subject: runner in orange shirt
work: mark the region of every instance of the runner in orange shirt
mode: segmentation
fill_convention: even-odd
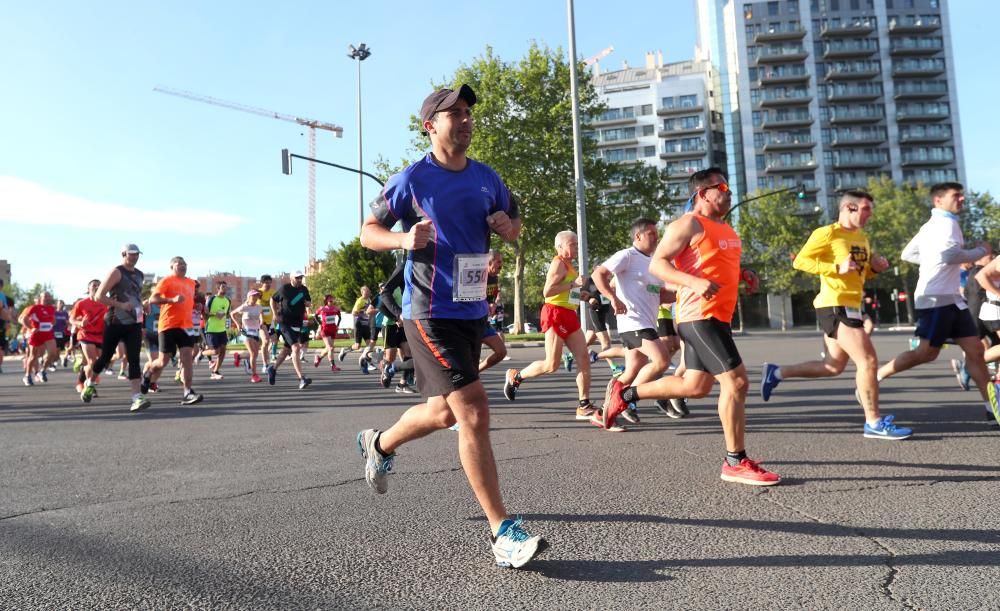
[[[193,317],[196,287],[195,281],[186,277],[187,267],[186,261],[181,257],[175,257],[171,259],[171,275],[165,276],[154,288],[150,297],[150,304],[161,304],[159,327],[159,342],[160,350],[159,359],[151,363],[142,380],[143,393],[147,393],[151,384],[156,381],[175,353],[179,353],[182,374],[183,392],[181,404],[190,405],[201,401],[203,397],[192,389],[194,346],[200,338],[201,328],[194,324]]]
[[[740,261],[742,246],[740,238],[724,219],[731,207],[731,193],[724,173],[718,168],[710,168],[693,174],[689,180],[693,210],[670,224],[652,257],[649,271],[665,282],[677,286],[677,331],[685,345],[685,372],[683,377],[669,376],[634,387],[625,387],[615,379],[605,411],[606,426],[631,403],[643,398],[664,399],[687,397],[702,397],[708,394],[716,379],[720,384],[719,409],[727,450],[720,477],[726,481],[762,486],[780,483],[780,476],[766,470],[745,453],[745,401],[749,384],[746,370],[733,339],[730,324],[736,305],[738,286],[741,279]]]
[[[76,389],[78,393],[83,393],[86,380],[86,366],[92,366],[96,362],[101,352],[105,325],[105,317],[109,308],[98,300],[98,293],[101,283],[99,279],[93,279],[88,284],[88,296],[76,302],[70,314],[70,319],[73,325],[78,329],[77,338],[81,349],[84,366],[80,368]]]

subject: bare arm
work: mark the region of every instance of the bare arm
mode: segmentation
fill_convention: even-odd
[[[627,310],[626,305],[617,296],[611,286],[612,272],[607,268],[602,265],[599,265],[594,268],[593,273],[591,278],[596,288],[603,294],[609,297],[616,314],[624,314]]]
[[[568,271],[559,259],[554,259],[550,264],[547,274],[543,290],[543,297],[551,297],[570,289],[574,283],[564,282]]]
[[[377,251],[384,251],[400,249],[411,250],[419,250],[426,246],[431,239],[432,227],[432,221],[426,220],[414,224],[408,232],[395,232],[383,226],[373,214],[369,214],[362,227],[360,242],[366,248]]]
[[[996,282],[1000,281],[1000,269],[997,268],[1000,266],[1000,258],[995,258],[985,266],[975,275],[975,279],[983,289],[992,293],[997,294],[998,290]]]
[[[116,266],[108,275],[98,289],[97,294],[97,300],[101,303],[111,308],[123,309],[126,310],[131,308],[130,303],[118,302],[107,296],[109,291],[120,282],[121,278],[120,272]]]

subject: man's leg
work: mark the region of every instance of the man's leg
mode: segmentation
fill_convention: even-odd
[[[714,378],[720,383],[718,410],[724,434],[727,452],[745,452],[745,404],[747,391],[749,383],[745,367],[742,363],[735,369],[721,373]]]
[[[498,334],[483,338],[483,343],[492,351],[490,356],[480,362],[478,368],[480,372],[484,371],[504,360],[507,354],[507,349],[501,336]]]
[[[975,381],[976,385],[979,390],[984,401],[989,403],[988,388],[990,382],[990,378],[984,357],[984,351],[982,343],[974,336],[955,338],[955,342],[962,348],[965,356],[965,367],[971,378]]]
[[[797,378],[817,378],[834,377],[842,373],[849,358],[848,352],[843,349],[837,339],[824,335],[825,351],[826,355],[823,360],[812,360],[789,365],[779,365],[780,379]],[[839,338],[845,329],[851,329],[842,324],[838,326],[837,333]]]
[[[193,375],[194,347],[188,346],[179,349],[179,359],[181,366],[182,373],[183,391],[185,395],[192,390],[193,380]]]
[[[520,371],[519,376],[522,379],[528,379],[545,375],[552,373],[558,370],[563,349],[564,344],[564,340],[557,335],[555,329],[549,328],[545,334],[545,355],[543,360],[538,360],[531,363]]]
[[[886,379],[896,374],[922,364],[933,361],[938,357],[941,348],[931,346],[929,340],[925,338],[921,338],[917,349],[902,352],[893,359],[880,367],[877,374],[877,379],[882,380]]]
[[[878,363],[876,353],[868,332],[863,328],[854,328],[841,324],[837,331],[838,336],[835,344],[845,352],[856,367],[856,385],[866,421],[870,425],[877,425],[880,419],[879,398],[879,390],[877,378]],[[829,351],[831,342],[827,342]]]
[[[292,359],[291,359],[293,368],[298,378],[300,379],[304,378],[302,370],[301,358],[306,346],[304,343],[297,342],[292,345],[291,349],[292,355]],[[285,354],[284,350],[282,354]]]
[[[589,358],[587,352],[587,347],[582,330],[578,329],[565,338],[565,344],[570,351],[576,361],[577,371],[576,382],[578,389],[578,398],[581,402],[589,401],[589,394],[591,383],[591,374]]]

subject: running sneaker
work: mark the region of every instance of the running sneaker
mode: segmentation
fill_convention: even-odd
[[[580,406],[576,408],[576,416],[575,416],[577,420],[589,420],[594,414],[597,410],[595,406],[591,403],[584,406]]]
[[[520,568],[543,552],[548,548],[548,543],[540,536],[536,535],[532,536],[523,526],[523,521],[520,517],[513,520],[505,519],[501,524],[496,537],[491,537],[492,549],[497,565],[503,567]]]
[[[320,364],[322,359],[319,355],[315,355],[313,364],[315,368],[318,368]]]
[[[75,373],[79,373],[83,366],[83,362],[82,359],[77,359],[75,360],[74,361],[73,368],[73,372]]]
[[[69,359],[68,355],[63,357],[62,362],[62,367],[66,368],[67,367],[69,366]]]
[[[392,470],[395,453],[384,456],[377,451],[375,443],[380,433],[377,429],[367,429],[358,433],[357,438],[358,449],[365,462],[365,479],[369,486],[378,494],[386,494],[388,487],[388,475]]]
[[[885,415],[874,426],[870,425],[866,422],[864,426],[864,437],[869,438],[896,440],[902,440],[911,437],[912,433],[912,429],[903,427],[899,427],[893,424],[894,415]]]
[[[191,405],[199,403],[203,400],[203,395],[195,393],[192,389],[183,395],[181,402],[182,405]]]
[[[338,361],[343,362],[346,356],[347,352],[346,346],[345,348],[341,348],[338,354]]]
[[[123,380],[127,379],[127,377],[124,369],[121,369],[118,374],[117,377],[118,380]]]
[[[158,384],[155,382],[151,382],[149,385],[149,392],[152,393],[157,393],[159,390]]]
[[[388,389],[390,386],[395,371],[394,366],[390,365],[382,368],[380,379],[380,383],[382,387]]]
[[[970,376],[965,367],[965,361],[958,359],[951,359],[950,363],[959,385],[963,390],[968,391],[970,387]]]
[[[404,382],[396,385],[395,390],[396,393],[405,394],[414,394],[417,392],[408,384]]]
[[[40,376],[41,380],[44,384],[48,382],[48,378],[47,373],[45,369],[42,369],[39,373],[38,375]]]
[[[152,386],[152,382],[149,373],[144,373],[141,379],[140,386],[140,393],[144,395],[150,392]]]
[[[312,382],[311,378],[306,377],[302,377],[304,378],[301,378],[299,384],[299,388],[300,390],[304,389],[309,386]]]
[[[341,368],[337,366],[334,362],[331,362],[331,371],[335,372],[340,371],[341,371]]]
[[[687,417],[690,413],[687,403],[687,399],[682,397],[680,398],[673,398],[668,400],[675,411],[680,413],[680,417]]]
[[[604,423],[603,410],[597,409],[589,420],[591,424],[609,432],[624,432],[628,430],[623,426],[612,423],[611,427],[606,427]]]
[[[617,377],[623,374],[625,370],[626,369],[622,366],[613,366],[611,369],[611,373],[612,377]]]
[[[235,352],[233,356],[234,366],[238,368],[240,365],[241,359],[241,355],[239,352]]]
[[[574,360],[571,354],[565,353],[562,358],[563,368],[568,372],[572,372],[574,364]]]
[[[369,375],[369,368],[371,364],[368,358],[361,358],[359,361],[359,366],[361,373],[365,375]]]
[[[616,378],[612,378],[609,382],[606,388],[605,400],[603,414],[604,418],[603,420],[605,428],[609,428],[615,424],[617,417],[628,409],[628,405],[621,397],[622,392],[626,387]]]
[[[41,372],[39,372],[35,374],[34,378],[34,382],[42,383],[43,382],[41,374]]]
[[[1000,407],[998,407],[1000,400],[998,397],[997,383],[991,380],[987,385],[987,392],[990,405],[995,421],[1000,425]]]
[[[75,389],[78,394],[82,393],[85,387],[84,383],[80,382],[79,382],[75,385]],[[990,417],[992,417],[991,414]]]
[[[768,486],[780,483],[780,476],[761,467],[759,463],[748,458],[743,458],[737,465],[733,466],[724,460],[720,477],[724,481],[757,486]]]
[[[460,425],[456,422],[456,423],[448,428],[448,430],[454,431],[458,431],[460,429]]]
[[[632,424],[640,424],[640,419],[636,407],[634,403],[629,403],[627,408],[621,415],[625,420]]]
[[[210,379],[213,380],[220,380],[224,379],[224,378],[223,374],[216,372],[212,372],[210,375]]]
[[[178,369],[175,374],[174,378],[175,382],[180,383],[182,383],[182,375],[180,370]]]
[[[262,382],[262,380],[259,375],[258,376],[255,372],[251,377],[250,379],[250,383],[255,384],[257,384]]]
[[[140,396],[133,398],[130,408],[130,412],[135,412],[144,410],[150,407],[151,403],[144,395],[140,395]]]
[[[89,384],[85,384],[83,389],[80,395],[81,401],[85,403],[90,403],[92,399],[96,396],[96,391],[95,387]]]
[[[592,350],[590,350],[588,354],[591,363],[595,363],[597,361],[598,357],[598,353]]]
[[[505,397],[510,401],[514,401],[516,397],[517,391],[520,384],[516,379],[519,370],[515,368],[511,368],[506,371],[503,392]]]
[[[779,365],[777,365],[764,362],[763,367],[760,389],[760,395],[763,401],[768,402],[774,389],[779,385],[780,381],[775,375]]]
[[[57,367],[55,365],[50,365],[47,369],[49,372],[53,372],[57,371]]]
[[[662,414],[668,417],[676,419],[683,417],[674,410],[674,409],[669,399],[660,399],[655,401],[656,409]]]
[[[274,385],[276,377],[276,370],[274,365],[268,365],[266,372],[267,377],[269,385]]]

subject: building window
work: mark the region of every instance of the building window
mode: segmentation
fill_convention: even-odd
[[[787,12],[790,14],[796,15],[799,13],[799,9],[798,0],[788,0],[787,7]]]
[[[650,115],[653,113],[653,109],[651,104],[646,104],[641,106],[641,115],[646,116],[646,115]]]
[[[745,20],[751,20],[753,17],[753,10],[751,4],[744,4],[744,14]]]
[[[860,0],[850,0],[850,9],[853,11],[859,11],[860,9]]]
[[[647,146],[643,149],[644,153],[644,157],[652,157],[656,155],[656,147],[654,146]]]
[[[833,11],[840,11],[839,0],[830,0],[829,4],[830,6],[830,10]]]
[[[650,136],[654,134],[655,128],[653,125],[642,125],[642,136]]]
[[[768,16],[777,16],[779,13],[779,1],[769,1],[767,4]]]

